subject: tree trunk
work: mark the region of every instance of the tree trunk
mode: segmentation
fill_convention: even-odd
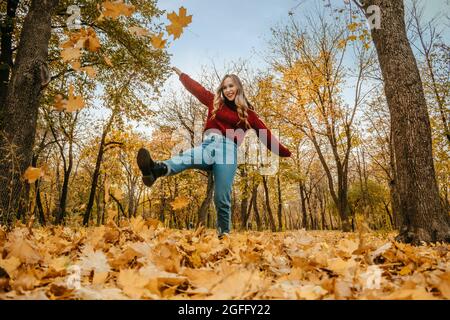
[[[395,160],[395,155],[393,145],[392,132],[392,128],[391,130],[389,143],[390,155],[390,159],[391,181],[389,181],[390,198],[391,198],[392,213],[394,218],[394,225],[395,229],[400,230],[403,223],[403,220],[400,207],[400,196],[398,191],[398,187],[396,185],[396,181],[398,180],[397,176],[397,172]]]
[[[38,215],[39,222],[41,226],[45,226],[46,225],[46,221],[43,207],[42,202],[40,190],[40,181],[39,179],[35,181],[35,187],[36,193],[35,198]],[[34,155],[32,159],[32,166],[36,167],[37,165],[38,156]]]
[[[257,198],[258,192],[257,194],[258,187],[257,185],[253,188],[252,193],[252,198],[254,214],[255,214],[255,218],[257,226],[257,230],[260,231],[262,230],[262,224],[257,203]]]
[[[241,230],[245,230],[247,225],[248,210],[249,202],[248,196],[245,196],[241,201],[241,206],[240,211],[241,209]]]
[[[95,167],[93,174],[90,192],[89,198],[85,213],[84,214],[83,223],[86,227],[89,223],[90,217],[94,201],[101,166],[105,149],[106,137],[109,132],[111,126],[115,115],[114,111],[110,118],[102,133],[100,144]]]
[[[278,198],[278,206],[277,210],[278,220],[278,231],[281,232],[283,227],[282,220],[282,208],[283,204],[281,194],[281,187],[280,178],[278,174],[277,176],[277,180]]]
[[[9,225],[15,213],[21,214],[25,210],[28,199],[25,183],[21,178],[22,174],[31,163],[32,157],[32,151],[35,135],[41,89],[46,79],[43,75],[47,69],[46,62],[48,58],[48,45],[51,33],[51,15],[59,0],[33,0],[23,25],[16,57],[3,106],[0,111],[0,221]]]
[[[1,38],[0,51],[0,113],[3,113],[4,100],[6,96],[9,79],[10,74],[13,67],[13,61],[12,38],[14,30],[14,25],[16,14],[17,7],[19,3],[19,0],[8,0],[6,6],[6,15],[2,22],[0,26],[0,34]]]
[[[268,219],[271,229],[272,233],[276,231],[276,228],[272,212],[270,204],[269,193],[267,182],[267,179],[264,175],[262,179],[263,181],[263,185],[265,193],[265,198],[266,206],[265,208],[267,213]]]
[[[213,176],[212,172],[208,172],[207,195],[205,199],[203,201],[198,212],[198,225],[201,224],[204,226],[208,225],[207,224],[207,219],[208,209],[210,205],[213,196],[214,182]]]
[[[319,204],[319,206],[321,214],[321,226],[322,230],[326,230],[327,229],[325,215],[325,207],[323,197],[324,199],[324,195],[321,191],[318,198]]]
[[[243,190],[240,190],[242,198],[241,202],[240,211],[240,229],[244,231],[247,227],[248,214],[249,198],[249,184],[247,170],[245,166],[244,165],[240,171],[240,176],[241,178],[244,182]]]
[[[450,219],[448,215],[443,209],[440,201],[433,163],[431,133],[430,122],[424,92],[417,65],[407,37],[404,18],[404,5],[403,0],[371,0],[364,2],[365,9],[370,5],[378,5],[381,10],[381,29],[371,28],[371,34],[376,48],[384,82],[384,87],[391,118],[391,128],[393,132],[393,144],[396,158],[397,178],[396,184],[400,198],[400,212],[403,218],[403,224],[396,240],[420,245],[421,241],[429,242],[442,241],[450,242]]]
[[[301,204],[302,214],[302,228],[307,229],[307,218],[306,199],[304,182],[300,180],[299,184],[299,188]]]

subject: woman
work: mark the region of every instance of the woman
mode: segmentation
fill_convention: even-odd
[[[214,178],[214,199],[218,220],[217,225],[219,238],[229,234],[231,225],[231,190],[237,166],[237,147],[241,144],[247,130],[253,128],[262,142],[273,152],[282,157],[290,157],[291,153],[287,148],[280,144],[263,122],[259,118],[246,98],[241,81],[236,75],[225,75],[222,80],[215,94],[212,93],[174,66],[173,70],[178,75],[181,82],[187,90],[191,93],[203,104],[208,107],[208,114],[206,123],[203,131],[204,137],[202,144],[170,159],[160,162],[153,161],[148,150],[141,148],[138,153],[137,160],[138,165],[143,175],[143,181],[145,185],[151,187],[158,177],[163,176],[175,175],[187,169],[198,169],[206,171],[212,171]]]

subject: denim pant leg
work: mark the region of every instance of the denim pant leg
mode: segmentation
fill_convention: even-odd
[[[215,162],[212,167],[214,179],[214,201],[217,213],[217,226],[219,234],[229,233],[231,228],[231,196],[232,186],[237,167],[237,147],[235,143],[225,138],[217,140],[214,157]]]
[[[179,173],[187,169],[198,169],[206,171],[212,170],[212,161],[211,157],[212,149],[211,140],[205,140],[202,144],[196,147],[187,150],[182,153],[162,162],[166,164],[168,168],[167,176],[171,176]]]

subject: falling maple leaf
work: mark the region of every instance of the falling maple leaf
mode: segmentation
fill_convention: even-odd
[[[164,48],[167,41],[162,39],[163,35],[161,32],[159,35],[155,35],[151,36],[151,42],[154,47],[158,49],[162,49]]]
[[[149,35],[149,31],[146,29],[141,27],[135,26],[128,28],[128,30],[134,35],[140,37],[148,36]]]
[[[121,15],[123,15],[129,17],[135,12],[135,9],[134,5],[130,5],[126,4],[121,0],[116,0],[118,1],[104,1],[101,5],[101,6],[103,10],[101,15],[98,19],[99,21],[103,20],[103,17],[114,19],[116,19]]]
[[[69,62],[70,65],[74,70],[79,71],[81,67],[81,62],[78,60],[73,61]]]
[[[37,168],[30,166],[26,169],[26,170],[23,176],[25,180],[27,180],[30,184],[35,182],[38,179],[43,176],[44,176],[44,172],[40,169],[42,168]]]
[[[91,78],[95,78],[97,72],[95,68],[91,66],[86,66],[81,68],[80,67],[80,71],[82,71],[86,72],[87,75]]]
[[[68,98],[65,109],[68,112],[73,112],[82,109],[85,105],[84,101],[82,97],[83,96],[75,96],[73,92],[75,90],[74,89],[73,85],[70,85],[68,94]]]
[[[59,111],[63,111],[66,107],[67,103],[67,101],[61,94],[57,94],[54,99],[54,108]]]
[[[108,66],[113,67],[113,65],[111,59],[106,56],[103,56],[103,58],[105,62]]]
[[[67,62],[72,60],[76,60],[80,58],[81,56],[81,49],[79,48],[66,48],[61,52],[61,56],[64,62]]]
[[[185,7],[181,7],[179,8],[179,12],[178,16],[175,12],[173,12],[167,15],[167,18],[171,21],[170,25],[166,27],[166,29],[169,34],[174,36],[174,40],[180,37],[183,31],[184,26],[185,27],[192,22],[192,15],[186,16],[187,11]]]
[[[174,201],[170,203],[174,211],[175,210],[179,210],[184,208],[189,204],[189,200],[187,197],[181,196],[177,196]]]
[[[97,35],[93,28],[89,28],[88,30],[87,28],[87,32],[84,44],[84,48],[92,52],[96,52],[100,49],[101,45],[97,36]]]

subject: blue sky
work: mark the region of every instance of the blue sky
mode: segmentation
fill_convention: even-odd
[[[183,6],[187,9],[188,13],[193,15],[192,23],[187,27],[180,38],[172,42],[168,51],[173,55],[172,60],[174,64],[190,75],[199,72],[202,64],[211,64],[212,59],[220,67],[224,62],[242,58],[247,59],[253,56],[254,49],[260,49],[265,46],[263,37],[267,35],[270,27],[277,22],[288,18],[288,11],[297,5],[297,0],[276,1],[272,0],[231,0],[223,1],[201,0],[160,0],[159,7],[169,12],[174,11],[178,12],[178,7]]]
[[[168,52],[172,54],[172,64],[193,77],[197,77],[200,72],[202,65],[211,65],[213,60],[219,70],[226,63],[240,58],[251,61],[254,66],[263,67],[264,63],[260,56],[254,52],[263,52],[267,45],[267,41],[270,36],[270,28],[279,23],[288,22],[288,11],[293,10],[296,17],[301,17],[303,13],[312,10],[316,7],[322,8],[327,1],[321,0],[229,0],[225,1],[207,0],[160,0],[157,5],[168,12],[177,11],[180,6],[186,7],[188,15],[193,15],[192,23],[187,27],[179,40],[172,41],[173,37],[171,35]],[[426,0],[426,13],[428,17],[444,11],[450,12],[450,0]],[[174,76],[167,81],[166,86],[178,85]],[[331,3],[340,3],[344,0],[331,0]],[[164,22],[168,22],[164,16]]]

